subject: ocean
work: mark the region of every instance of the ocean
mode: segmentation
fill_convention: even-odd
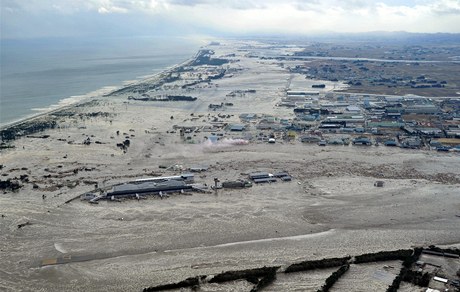
[[[200,40],[180,38],[132,37],[126,38],[86,39],[64,38],[52,39],[13,40],[2,40],[0,51],[0,126],[88,97],[109,92],[127,82],[139,79],[160,72],[169,67],[182,62],[193,56],[204,43]]]

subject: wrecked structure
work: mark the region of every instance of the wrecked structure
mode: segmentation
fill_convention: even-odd
[[[118,200],[122,198],[135,198],[139,199],[143,196],[148,195],[158,195],[162,197],[167,194],[177,192],[182,193],[192,191],[206,191],[206,186],[202,185],[194,184],[194,174],[180,174],[182,175],[173,176],[155,177],[138,179],[124,183],[111,186],[107,189],[102,191],[100,195],[97,195],[93,193],[87,193],[81,196],[81,200],[86,200],[92,203],[96,203],[100,200]]]

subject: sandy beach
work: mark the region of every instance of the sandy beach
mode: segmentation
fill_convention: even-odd
[[[247,122],[248,129],[242,132],[229,131],[228,126],[243,123],[240,114],[251,113],[260,116],[293,117],[292,108],[277,106],[288,90],[300,90],[318,83],[287,71],[288,61],[265,60],[251,57],[245,48],[266,49],[257,42],[223,42],[219,45],[208,46],[193,58],[166,71],[103,96],[98,96],[1,128],[5,130],[18,127],[16,139],[3,142],[12,147],[1,149],[1,181],[16,181],[21,187],[15,191],[5,188],[0,196],[0,291],[139,291],[146,287],[181,280],[191,276],[215,274],[224,271],[277,265],[284,266],[307,259],[318,259],[421,246],[460,244],[460,197],[460,155],[456,152],[442,153],[426,149],[417,150],[379,146],[330,145],[323,147],[276,135],[276,143],[270,145],[261,137],[270,135],[272,131],[256,129],[256,122]],[[207,170],[195,174],[195,182],[212,186],[216,177],[221,181],[244,179],[251,171],[289,172],[293,181],[259,185],[239,190],[225,189],[203,193],[172,194],[164,200],[152,195],[143,200],[105,201],[93,205],[79,199],[82,194],[138,178],[178,175],[195,166],[206,166]],[[55,121],[42,131],[21,135],[21,125],[38,121]],[[42,266],[42,260],[67,256],[86,259],[66,264]],[[320,91],[321,96],[345,88],[344,83],[328,81]],[[329,273],[315,272],[311,285],[305,284],[305,291],[316,291],[317,285]],[[290,290],[296,281],[282,279],[272,291]],[[370,265],[352,269],[352,277],[371,269]],[[388,282],[372,284],[376,291],[385,291]],[[249,141],[245,146],[227,142],[236,139]],[[246,291],[246,284],[237,282],[235,291]],[[216,144],[206,142],[211,135],[220,138]],[[374,187],[375,181],[384,181],[384,187]],[[193,129],[181,136],[179,128]],[[344,281],[339,287],[346,289],[351,283]],[[179,100],[185,97],[197,98],[193,101]],[[130,147],[117,146],[127,140]],[[208,49],[213,51],[212,58],[207,59]],[[210,104],[221,105],[215,110],[210,109]]]

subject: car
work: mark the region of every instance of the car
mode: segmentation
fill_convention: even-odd
[[[384,145],[387,146],[391,147],[395,147],[397,146],[397,142],[393,140],[388,140],[384,142]]]
[[[437,148],[436,150],[440,152],[448,152],[450,149],[450,147],[440,146],[442,147],[437,147]]]

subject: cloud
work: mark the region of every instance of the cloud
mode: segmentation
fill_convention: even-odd
[[[150,34],[153,26],[156,32],[173,26],[177,33],[223,33],[242,34],[275,33],[304,34],[317,31],[356,32],[375,31],[446,32],[460,32],[460,0],[333,0],[172,0],[2,0],[0,5],[2,9],[1,26],[2,37],[17,37],[58,33],[62,36],[68,28],[70,34],[79,33],[104,34],[107,27],[119,28],[120,34],[127,30],[131,33]],[[109,33],[116,33],[115,29],[111,28]]]
[[[126,13],[129,11],[125,8],[114,6],[113,6],[105,7],[107,6],[103,6],[98,8],[98,13],[104,14],[109,13]]]
[[[460,17],[460,1],[456,0],[442,0],[440,1],[435,2],[431,5],[431,9],[432,9],[434,13],[442,15],[459,15]]]
[[[204,0],[171,0],[170,3],[172,5],[190,6],[192,7],[197,5],[204,4],[208,3],[208,1]]]

